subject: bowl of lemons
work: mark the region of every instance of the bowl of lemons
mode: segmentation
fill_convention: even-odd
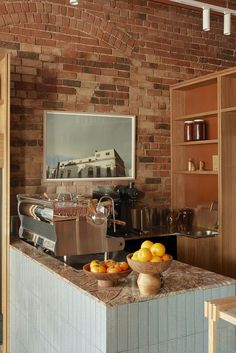
[[[102,261],[96,260],[94,260],[87,264],[83,266],[83,270],[90,278],[95,279],[98,281],[98,286],[101,287],[110,287],[115,285],[119,279],[126,277],[132,271],[127,262],[125,261],[119,262],[113,260],[113,259],[110,259]]]
[[[141,294],[146,295],[153,295],[157,294],[160,290],[161,286],[161,278],[160,274],[168,269],[171,265],[173,259],[171,255],[167,254],[165,247],[162,243],[154,243],[149,240],[145,240],[141,245],[140,249],[132,253],[127,255],[127,260],[128,264],[132,270],[139,273],[137,281],[138,286]]]

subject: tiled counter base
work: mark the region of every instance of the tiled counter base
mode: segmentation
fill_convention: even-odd
[[[20,241],[15,241],[10,248],[11,273],[10,282],[10,353],[145,353],[207,353],[207,321],[203,316],[204,300],[212,299],[236,294],[234,280],[186,265],[175,262],[165,274],[165,286],[158,295],[151,297],[140,297],[136,282],[136,274],[131,274],[116,287],[109,289],[98,289],[96,283],[87,278],[85,274],[61,263],[55,259],[39,252],[31,246]],[[228,325],[222,325],[219,334],[220,342],[219,353],[235,353],[235,328]]]

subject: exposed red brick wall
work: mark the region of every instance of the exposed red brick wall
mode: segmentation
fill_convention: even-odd
[[[94,112],[131,114],[137,116],[136,185],[144,194],[143,202],[163,206],[170,205],[170,151],[169,86],[178,81],[235,65],[235,34],[229,37],[223,36],[222,16],[212,16],[211,32],[202,32],[202,18],[200,12],[146,0],[80,0],[79,7],[68,6],[69,0],[38,1],[34,0],[22,1],[2,0],[0,6],[0,47],[12,53],[11,80],[11,177],[12,207],[15,207],[15,194],[29,192],[55,191],[55,184],[43,184],[41,179],[43,166],[43,112],[50,109],[83,112]],[[71,182],[65,185],[83,192],[88,192],[93,189],[95,183],[89,182],[75,183]],[[233,22],[232,34],[236,30]]]

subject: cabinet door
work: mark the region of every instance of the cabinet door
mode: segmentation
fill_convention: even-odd
[[[177,243],[177,259],[182,262],[188,263],[188,264],[208,270],[216,272],[220,272],[221,268],[221,258],[219,248],[220,237],[215,237],[194,239],[182,236],[178,236]]]
[[[9,236],[10,232],[9,221],[10,217],[9,212],[9,197],[10,193],[9,186],[9,130],[10,122],[9,124],[10,98],[10,55],[5,53],[0,53],[0,185],[1,189],[0,193],[1,197],[0,207],[1,221],[0,225],[1,229],[0,235],[1,243],[1,307],[1,311],[3,315],[3,352],[9,352],[7,339],[8,337],[8,299],[8,282],[9,278],[8,265]]]
[[[187,263],[191,265],[196,266],[196,262],[195,257],[196,257],[195,248],[195,240],[184,236],[177,236],[177,259],[182,262]]]

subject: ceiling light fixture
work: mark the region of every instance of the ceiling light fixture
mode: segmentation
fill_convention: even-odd
[[[203,8],[203,30],[205,31],[209,31],[210,29],[210,8]]]
[[[236,16],[236,11],[228,8],[228,0],[227,1],[227,8],[222,7],[209,4],[198,1],[192,0],[168,0],[171,2],[182,4],[193,7],[197,8],[201,8],[203,11],[203,30],[205,31],[209,31],[210,29],[210,11],[216,12],[224,14],[224,34],[226,35],[230,35],[231,33],[231,16]]]
[[[70,0],[70,4],[74,6],[78,5],[79,3],[79,1],[77,0]]]

